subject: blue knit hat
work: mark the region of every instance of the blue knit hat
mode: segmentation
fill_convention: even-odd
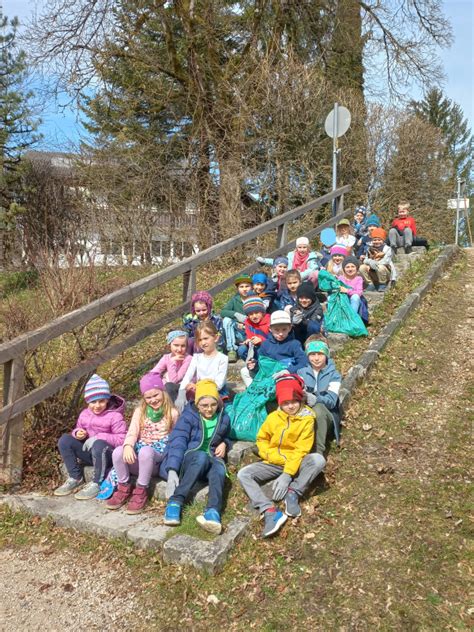
[[[84,390],[84,397],[86,402],[89,403],[101,399],[110,399],[111,396],[110,387],[107,381],[94,373],[86,384]]]
[[[256,272],[252,277],[252,282],[253,284],[257,283],[261,283],[267,285],[268,281],[268,278],[266,274],[262,272]]]
[[[378,227],[381,227],[381,223],[380,220],[377,215],[373,214],[371,214],[367,219],[365,223],[367,227],[368,226],[371,226],[370,225]]]
[[[284,264],[288,266],[288,258],[284,256],[278,256],[274,259],[273,263],[273,267],[275,267],[280,264]]]

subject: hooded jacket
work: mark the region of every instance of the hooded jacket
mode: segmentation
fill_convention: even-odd
[[[198,450],[202,444],[204,436],[203,422],[197,409],[194,403],[186,405],[171,433],[166,451],[166,461],[165,468],[166,472],[172,470],[179,472],[186,454],[191,451]],[[230,430],[230,419],[223,409],[218,411],[218,421],[215,429],[210,441],[209,448],[211,454],[214,455],[215,448],[223,441],[229,449],[231,442],[228,437]]]
[[[293,477],[297,474],[303,458],[311,451],[314,443],[314,436],[315,414],[308,406],[304,406],[296,415],[289,415],[280,409],[273,412],[268,416],[258,432],[256,443],[260,457],[266,462],[277,465],[283,466],[283,471]]]
[[[267,339],[263,341],[260,347],[259,354],[271,358],[280,362],[293,374],[308,364],[308,360],[306,355],[303,350],[301,343],[296,339],[293,331],[290,332],[286,339],[280,342],[276,340],[270,331]]]
[[[85,408],[80,414],[72,434],[75,438],[78,430],[85,430],[89,437],[94,437],[105,441],[113,447],[122,445],[127,433],[127,429],[124,418],[125,400],[121,397],[117,395],[112,395],[109,401],[108,406],[103,412],[97,415],[92,412],[89,408]]]
[[[319,372],[316,380],[312,366],[307,366],[297,371],[298,375],[304,379],[306,391],[314,394],[318,397],[316,403],[322,404],[331,412],[334,422],[334,429],[337,442],[339,441],[340,429],[340,420],[341,418],[339,406],[339,392],[341,384],[341,376],[337,370],[333,360],[329,358],[325,366]]]

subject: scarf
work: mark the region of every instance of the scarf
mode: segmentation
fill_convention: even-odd
[[[293,260],[293,268],[301,272],[306,271],[308,267],[309,251],[302,255],[299,251],[295,250]]]
[[[161,407],[157,410],[154,410],[151,406],[147,405],[146,410],[146,415],[149,420],[154,423],[160,422],[162,418],[164,413],[163,412],[163,407]]]

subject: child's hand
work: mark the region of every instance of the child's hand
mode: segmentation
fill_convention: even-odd
[[[185,389],[187,393],[196,391],[195,390],[195,384],[193,383],[189,383],[185,388]]]
[[[252,359],[252,360],[247,361],[247,367],[249,370],[253,370],[256,366],[256,361]]]
[[[237,323],[236,326],[237,329],[241,330],[245,330],[245,325],[241,323]]]
[[[84,429],[80,429],[76,431],[75,436],[77,439],[81,441],[86,439],[88,435],[87,431],[84,430]]]
[[[223,442],[222,442],[216,447],[215,452],[215,456],[219,458],[224,458],[226,453],[226,444]]]
[[[261,343],[261,339],[257,336],[253,336],[249,341],[250,342],[254,345],[259,345]]]
[[[345,287],[341,286],[340,288],[340,292],[346,294],[350,291]]]
[[[124,462],[128,464],[132,464],[135,463],[136,459],[136,455],[134,450],[130,445],[126,445],[123,449],[123,458]]]

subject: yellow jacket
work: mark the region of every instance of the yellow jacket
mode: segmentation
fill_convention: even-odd
[[[283,466],[284,472],[292,476],[296,475],[300,467],[302,459],[310,452],[314,444],[315,430],[315,414],[309,407],[305,406],[295,415],[291,416],[279,409],[269,414],[258,432],[256,443],[260,457],[265,461],[272,464]]]

